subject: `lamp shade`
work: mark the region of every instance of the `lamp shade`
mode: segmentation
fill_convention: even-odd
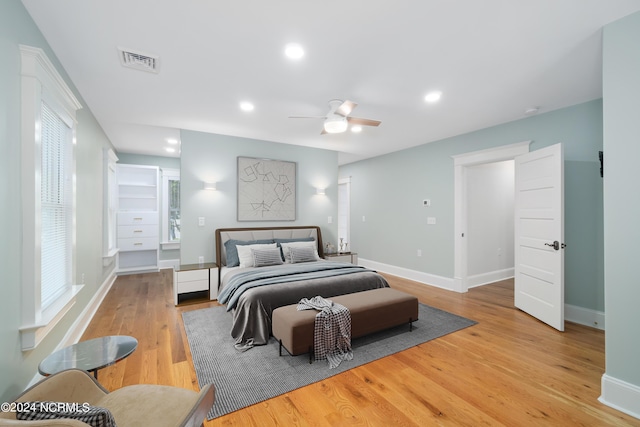
[[[328,133],[340,133],[346,131],[348,124],[346,117],[339,116],[336,115],[329,117],[325,120],[324,125],[324,130]]]

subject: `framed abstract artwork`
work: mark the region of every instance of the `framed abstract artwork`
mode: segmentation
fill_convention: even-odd
[[[247,157],[238,157],[237,179],[238,185],[237,217],[238,221],[292,221],[296,219],[296,178],[297,166],[295,162]]]

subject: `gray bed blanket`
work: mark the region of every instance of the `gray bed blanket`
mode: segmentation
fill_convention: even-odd
[[[227,304],[227,312],[235,308],[241,295],[247,290],[255,287],[281,283],[335,276],[365,271],[372,271],[360,266],[354,265],[349,263],[327,262],[311,262],[313,263],[287,264],[277,266],[249,269],[236,273],[224,286],[223,290],[218,296],[218,301],[223,304]]]
[[[236,349],[243,351],[255,345],[265,345],[271,336],[271,315],[274,309],[283,306],[297,303],[303,298],[311,298],[318,295],[325,298],[389,286],[385,278],[372,270],[348,264],[324,261],[313,263],[278,266],[279,268],[265,267],[229,272],[223,279],[222,288],[218,302],[227,303],[234,297],[234,308],[226,308],[233,311],[233,324],[231,334],[235,341]],[[296,266],[313,265],[321,271],[340,271],[340,274],[332,275],[328,274],[313,278],[308,276],[313,272],[303,268],[301,275],[293,274]],[[255,286],[248,284],[240,294],[239,290],[244,286],[235,280],[236,275],[244,275],[245,272],[254,272],[258,275],[247,275],[254,278]],[[274,276],[271,284],[265,284],[259,276],[261,274]],[[283,270],[278,275],[278,270]],[[288,270],[290,274],[284,273]]]

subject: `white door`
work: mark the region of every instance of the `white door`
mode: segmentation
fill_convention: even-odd
[[[520,309],[559,330],[564,331],[564,238],[563,155],[561,143],[515,157],[515,306]]]

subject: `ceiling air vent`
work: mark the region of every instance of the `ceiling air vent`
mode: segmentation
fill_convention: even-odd
[[[119,48],[120,59],[123,66],[135,69],[156,73],[158,73],[159,61],[159,56],[151,55],[129,49]]]

